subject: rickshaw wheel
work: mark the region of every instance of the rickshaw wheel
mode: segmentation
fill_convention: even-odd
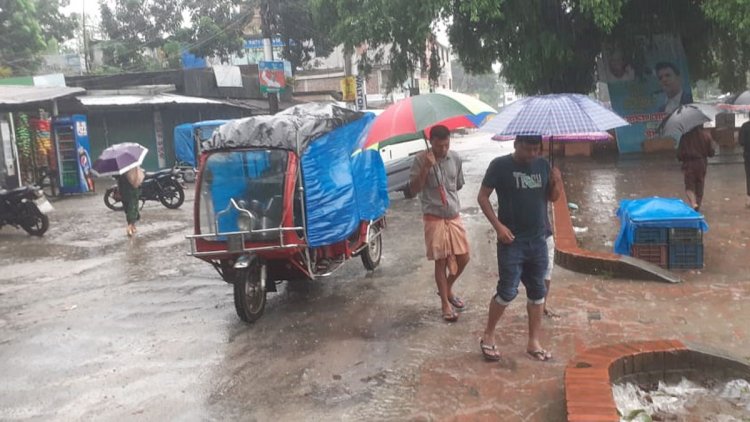
[[[369,233],[371,239],[367,247],[361,252],[361,258],[364,266],[368,271],[372,271],[376,269],[380,262],[382,254],[382,235],[377,235],[377,232],[374,226],[370,226]]]
[[[266,303],[266,291],[262,287],[260,281],[260,267],[257,263],[253,263],[246,269],[236,272],[236,277],[234,283],[234,301],[237,314],[241,320],[251,323],[254,322],[261,317],[264,311]]]

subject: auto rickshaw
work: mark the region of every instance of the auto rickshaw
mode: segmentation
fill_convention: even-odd
[[[389,204],[385,169],[378,151],[358,149],[375,115],[325,104],[308,104],[294,107],[272,116],[260,116],[230,121],[217,129],[212,138],[202,145],[194,207],[194,234],[189,236],[190,254],[213,265],[224,280],[234,285],[234,301],[237,314],[245,322],[255,322],[265,310],[267,292],[276,292],[277,283],[284,281],[313,280],[330,275],[350,258],[359,256],[367,270],[374,270],[380,263],[382,251],[382,233],[386,226],[385,213]]]

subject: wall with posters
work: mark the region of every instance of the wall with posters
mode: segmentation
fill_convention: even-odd
[[[616,46],[604,46],[602,58],[597,65],[600,81],[607,83],[612,109],[630,122],[630,126],[616,129],[619,153],[628,153],[641,152],[643,141],[657,136],[656,129],[664,117],[680,105],[693,102],[690,79],[685,54],[680,38],[671,34],[635,37],[635,51],[630,54],[624,53],[622,49]]]

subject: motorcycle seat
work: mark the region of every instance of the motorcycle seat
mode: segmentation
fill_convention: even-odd
[[[167,168],[169,169],[165,169],[159,170],[155,172],[145,172],[145,177],[148,178],[153,178],[164,175],[171,174],[172,170],[171,168]]]
[[[10,190],[2,189],[0,189],[0,196],[4,196],[22,193],[22,192],[26,192],[29,188],[28,186],[23,186],[15,188],[14,188]]]
[[[9,190],[5,189],[0,189],[0,197],[10,197],[21,194],[28,191],[30,188],[27,186],[20,186],[22,187],[14,188]]]

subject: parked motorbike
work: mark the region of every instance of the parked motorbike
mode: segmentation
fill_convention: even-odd
[[[183,204],[185,196],[181,175],[178,169],[165,169],[154,173],[147,172],[141,187],[140,199],[142,208],[146,201],[152,200],[160,202],[166,207],[170,209],[177,209]],[[121,195],[117,183],[106,190],[104,196],[104,202],[107,207],[113,210],[120,211],[124,208]]]
[[[37,236],[41,236],[49,229],[49,220],[46,214],[53,211],[53,207],[47,199],[41,188],[37,186],[33,185],[31,186],[25,186],[10,190],[0,190],[0,226],[9,225],[16,227],[21,228],[31,235]]]
[[[173,167],[179,171],[183,181],[187,183],[191,183],[195,182],[197,175],[197,169],[188,163],[183,161],[180,161]]]

